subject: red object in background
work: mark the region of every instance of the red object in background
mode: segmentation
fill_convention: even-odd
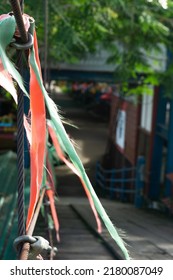
[[[112,93],[111,92],[107,92],[109,93],[106,93],[102,95],[101,95],[100,99],[102,100],[109,101],[111,100]]]

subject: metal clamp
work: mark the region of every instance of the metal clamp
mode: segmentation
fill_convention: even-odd
[[[30,250],[28,258],[29,260],[40,259],[40,257],[41,253],[46,252],[51,252],[51,250],[55,250],[55,248],[51,249],[53,248],[50,246],[48,241],[44,238],[40,236],[33,236],[27,235],[23,235],[18,237],[14,240],[13,245],[16,251],[18,251],[18,247],[22,242],[22,244],[26,243],[30,243]]]
[[[50,246],[48,241],[44,238],[40,236],[35,236],[33,237],[37,240],[35,242],[31,244],[30,251],[28,258],[30,260],[38,259],[37,258],[38,256],[42,254],[40,253],[46,252],[50,252],[52,249],[52,247]]]
[[[11,42],[10,45],[11,46],[18,50],[25,50],[30,49],[33,45],[33,41],[34,43],[33,37],[31,33],[28,33],[28,41],[29,42],[25,43],[20,42],[20,44],[14,37],[14,41]]]

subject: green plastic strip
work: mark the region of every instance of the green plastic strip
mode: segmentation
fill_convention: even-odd
[[[16,25],[14,16],[12,16],[7,18],[6,18],[1,21],[0,22],[0,57],[2,61],[2,63],[4,67],[12,76],[17,82],[20,87],[24,93],[28,96],[28,94],[23,84],[23,81],[21,76],[12,63],[6,54],[6,49],[12,41],[13,36],[15,31]]]

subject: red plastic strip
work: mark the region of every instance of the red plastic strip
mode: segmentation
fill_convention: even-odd
[[[30,100],[31,122],[31,142],[30,149],[31,169],[30,192],[30,200],[29,204],[27,220],[26,225],[26,230],[27,230],[31,222],[34,212],[35,208],[38,198],[43,176],[43,171],[45,154],[46,144],[46,121],[45,104],[43,95],[35,74],[30,64]],[[38,47],[36,37],[36,32],[34,35],[34,50],[38,55]],[[39,61],[39,57],[37,56],[38,65],[40,65]]]
[[[58,242],[60,241],[59,230],[59,222],[56,209],[55,206],[54,196],[54,192],[50,189],[46,190],[46,193],[49,199],[50,203],[50,207],[53,220],[56,233],[57,240]]]
[[[94,204],[93,200],[80,174],[73,164],[66,159],[61,149],[55,132],[53,128],[48,124],[48,130],[53,142],[54,146],[59,157],[80,179],[81,182],[83,186],[89,201],[90,205],[95,217],[97,224],[99,234],[100,232],[101,234],[102,228],[101,223],[96,210]]]

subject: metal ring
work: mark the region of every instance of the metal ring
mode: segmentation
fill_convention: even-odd
[[[17,252],[18,247],[20,243],[27,243],[25,242],[32,244],[36,242],[38,240],[34,237],[29,235],[23,235],[18,237],[14,240],[13,245],[14,247]]]
[[[11,46],[18,50],[25,50],[30,49],[33,45],[33,40],[34,42],[32,34],[28,33],[28,42],[26,43],[19,43],[15,40],[14,42],[11,42],[10,46]]]
[[[44,238],[40,236],[35,236],[33,237],[37,240],[34,242],[33,242],[32,246],[30,247],[34,249],[35,248],[40,248],[40,251],[44,250],[51,251],[52,249],[53,248],[49,245],[49,241]]]

